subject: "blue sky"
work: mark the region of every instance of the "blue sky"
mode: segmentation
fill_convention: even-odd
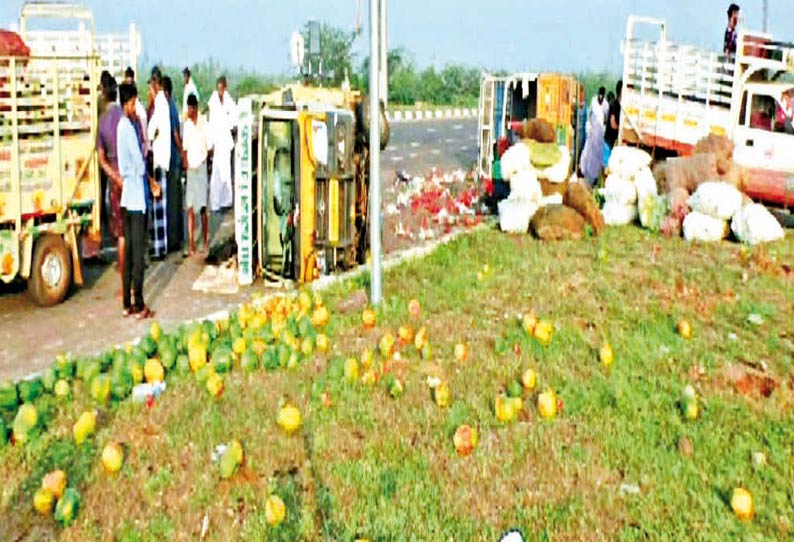
[[[629,13],[667,18],[671,39],[716,49],[720,49],[728,2],[716,0],[389,0],[390,47],[403,46],[411,52],[420,66],[454,61],[488,68],[501,68],[513,71],[524,70],[596,71],[621,69],[620,45]],[[288,46],[291,33],[311,17],[349,29],[355,28],[359,0],[125,0],[90,0],[99,32],[123,30],[133,20],[143,35],[145,57],[152,61],[162,61],[170,65],[183,65],[213,57],[229,68],[241,66],[263,72],[280,73],[290,71]],[[770,31],[779,39],[794,41],[794,0],[770,0]],[[762,0],[741,1],[746,26],[758,30],[762,25]],[[6,24],[17,19],[22,0],[3,0],[0,4],[0,21]],[[361,0],[364,29],[356,45],[360,60],[368,53],[368,0]]]

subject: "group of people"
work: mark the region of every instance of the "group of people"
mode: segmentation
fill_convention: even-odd
[[[209,249],[209,211],[220,212],[231,207],[233,195],[232,174],[232,156],[237,118],[236,104],[228,92],[225,76],[218,77],[216,88],[208,102],[209,122],[199,112],[199,94],[188,67],[183,70],[185,86],[180,114],[173,93],[173,81],[154,66],[149,80],[148,107],[144,107],[138,96],[134,70],[128,67],[120,86],[110,73],[102,72],[100,87],[104,104],[100,119],[96,145],[103,178],[103,192],[107,192],[107,222],[118,249],[118,266],[122,279],[123,317],[134,316],[142,320],[155,314],[144,302],[144,277],[147,255],[154,260],[162,260],[170,253],[182,250],[185,257],[197,254],[195,235],[196,213],[201,214],[203,251],[206,255]],[[187,215],[187,239],[183,227],[185,211]]]
[[[614,95],[612,92],[606,93],[606,88],[602,86],[598,90],[597,95],[592,98],[589,110],[586,128],[586,139],[580,162],[580,168],[582,175],[590,187],[594,187],[600,176],[602,169],[608,162],[611,151],[618,139],[621,113],[622,88],[623,84],[621,79],[616,85]]]

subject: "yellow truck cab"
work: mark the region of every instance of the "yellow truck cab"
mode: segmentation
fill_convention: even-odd
[[[669,41],[666,22],[660,19],[632,16],[628,19],[623,51],[623,92],[620,141],[673,155],[690,155],[696,142],[710,134],[727,135],[734,143],[734,161],[751,172],[744,190],[748,196],[767,203],[789,207],[794,205],[794,137],[790,117],[786,118],[787,101],[794,100],[794,44],[775,41],[769,34],[739,29],[735,59],[726,59],[723,54]],[[651,40],[637,38],[639,27],[650,27],[656,37]]]
[[[82,284],[80,237],[87,235],[97,240],[100,235],[100,193],[99,170],[95,147],[98,119],[98,87],[101,71],[107,69],[120,78],[125,65],[133,65],[140,48],[140,42],[132,26],[129,35],[96,38],[92,12],[83,6],[55,3],[26,3],[21,10],[19,34],[30,50],[30,56],[0,56],[0,280],[27,280],[28,291],[35,302],[44,306],[57,304],[65,298],[72,283]],[[34,29],[32,20],[59,20],[55,26],[61,28],[64,20],[78,23],[75,30]]]

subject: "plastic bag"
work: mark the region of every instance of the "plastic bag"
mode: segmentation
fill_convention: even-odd
[[[734,216],[731,225],[731,229],[738,240],[744,243],[752,245],[777,241],[784,238],[785,234],[781,226],[775,218],[762,204],[750,203],[743,206]]]
[[[521,171],[531,169],[531,164],[529,147],[523,143],[519,143],[509,148],[501,157],[501,168],[502,178],[510,180],[515,175]]]
[[[613,174],[606,179],[605,186],[602,193],[607,203],[614,203],[620,205],[627,205],[636,204],[637,200],[637,190],[633,182],[619,176]]]
[[[662,224],[669,211],[668,198],[663,195],[648,195],[638,201],[638,209],[639,219],[642,226],[652,231],[656,232],[661,231]]]
[[[616,174],[624,178],[631,178],[641,169],[649,166],[651,162],[651,157],[647,152],[633,147],[623,146],[616,146],[611,151],[608,164],[608,169],[610,174]]]
[[[503,232],[512,233],[527,233],[529,229],[529,225],[532,218],[538,210],[538,206],[527,201],[511,199],[505,199],[498,203],[498,208],[500,224],[500,228]]]
[[[705,182],[698,187],[694,194],[691,195],[688,201],[689,206],[693,210],[721,220],[730,220],[738,212],[742,205],[742,194],[733,186],[727,183],[721,182]]]
[[[697,211],[692,211],[683,219],[683,230],[684,238],[688,241],[713,242],[719,241],[725,238],[728,232],[728,222]]]
[[[522,200],[534,203],[539,204],[543,196],[541,187],[538,181],[534,170],[529,169],[517,172],[511,178],[510,183],[511,189],[509,198],[512,199]]]
[[[561,158],[557,164],[542,170],[538,170],[538,177],[547,180],[552,183],[557,184],[565,183],[568,178],[571,161],[570,151],[564,146],[560,146]]]
[[[607,202],[602,209],[603,218],[605,223],[610,226],[621,226],[629,224],[637,220],[638,212],[636,204],[623,205],[615,202]]]

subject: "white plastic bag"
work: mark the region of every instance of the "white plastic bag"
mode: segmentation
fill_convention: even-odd
[[[519,142],[508,149],[501,157],[501,169],[503,178],[510,180],[513,176],[522,171],[527,170],[532,168],[531,164],[529,147],[523,143]]]
[[[697,190],[692,194],[688,200],[688,204],[692,210],[702,213],[721,220],[731,220],[742,206],[742,194],[736,187],[724,182],[705,182],[698,186]]]
[[[615,202],[606,202],[602,210],[602,213],[605,223],[610,226],[621,226],[629,224],[635,221],[638,215],[638,210],[636,204],[623,205]]]
[[[614,203],[620,205],[629,205],[636,204],[637,200],[637,191],[634,182],[613,174],[608,177],[605,182],[605,187],[602,192],[606,203]]]
[[[785,235],[783,229],[775,218],[763,205],[754,203],[749,203],[742,207],[734,216],[731,225],[731,229],[738,240],[751,245],[772,242],[782,239]]]
[[[542,189],[538,181],[534,170],[530,169],[526,169],[516,173],[511,177],[510,182],[511,191],[509,198],[527,201],[535,204],[539,204],[542,197]]]
[[[637,194],[637,203],[640,222],[642,226],[648,228],[653,220],[654,210],[657,204],[658,190],[655,179],[649,167],[645,167],[635,174],[634,179],[634,183]]]
[[[545,179],[551,183],[558,184],[564,183],[568,178],[570,168],[571,160],[570,152],[566,146],[559,146],[562,157],[558,163],[551,167],[538,171],[538,178]]]
[[[684,238],[688,241],[713,242],[719,241],[725,238],[728,232],[728,222],[697,211],[692,211],[683,219],[683,232]]]
[[[512,199],[508,198],[499,202],[498,208],[500,224],[500,228],[503,232],[512,233],[527,233],[529,229],[529,225],[532,218],[538,209],[537,205],[524,200]]]
[[[608,166],[608,170],[610,174],[615,174],[626,179],[630,179],[641,169],[649,166],[651,162],[651,157],[647,152],[633,147],[623,146],[616,146],[611,150]]]

